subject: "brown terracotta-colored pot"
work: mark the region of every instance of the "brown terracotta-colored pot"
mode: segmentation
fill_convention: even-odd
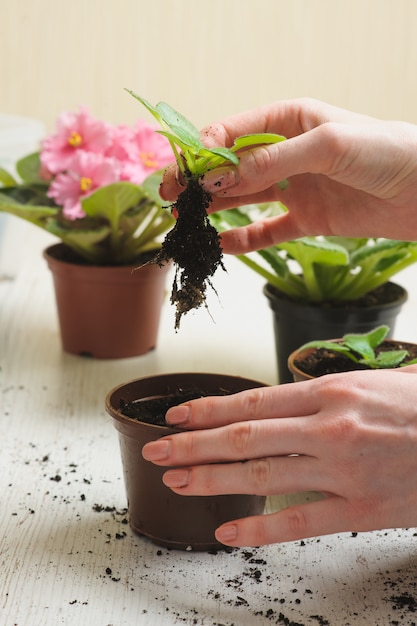
[[[154,264],[146,265],[137,269],[137,265],[123,266],[96,266],[65,261],[65,245],[57,244],[50,247],[43,253],[53,276],[63,350],[69,353],[98,358],[124,358],[143,354],[156,347],[161,309],[165,292],[166,275],[171,266],[160,267]]]
[[[293,382],[298,382],[312,379],[315,377],[304,372],[295,364],[295,360],[301,359],[305,358],[308,354],[312,354],[314,352],[314,348],[307,348],[309,349],[299,350],[299,349],[292,352],[288,358],[288,368],[293,378]]]
[[[310,380],[316,377],[306,372],[296,364],[314,353],[317,348],[312,347],[310,348],[298,349],[292,352],[288,359],[288,368],[293,377],[294,382]],[[391,339],[386,339],[383,344],[384,348],[382,349],[405,349],[413,352],[412,357],[415,357],[416,344]],[[331,361],[329,361],[329,371],[322,374],[327,373],[339,373],[361,369],[369,369],[365,367],[357,367],[352,361],[352,366],[339,371],[332,371],[331,365]],[[334,342],[341,341],[341,339],[330,339]]]
[[[163,484],[162,477],[167,468],[159,467],[143,459],[141,452],[144,445],[163,436],[176,433],[178,429],[148,424],[125,416],[120,410],[124,404],[137,400],[176,394],[178,390],[198,388],[208,394],[219,395],[225,390],[235,393],[246,389],[265,386],[264,383],[239,377],[217,374],[195,373],[174,373],[138,379],[121,385],[110,391],[106,398],[106,410],[112,416],[114,425],[118,429],[131,529],[138,534],[144,535],[157,544],[172,548],[204,551],[222,547],[214,537],[214,530],[224,522],[252,515],[262,514],[265,504],[265,497],[248,495],[196,496],[179,496]]]

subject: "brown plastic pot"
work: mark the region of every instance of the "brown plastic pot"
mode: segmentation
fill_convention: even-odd
[[[301,360],[314,352],[315,348],[307,348],[302,350],[298,349],[292,352],[288,358],[288,369],[292,376],[294,382],[299,382],[313,379],[315,377],[303,371],[295,364],[295,361]]]
[[[196,496],[179,496],[163,484],[162,477],[167,468],[159,467],[143,459],[141,452],[144,445],[163,436],[176,433],[178,429],[162,426],[156,426],[127,417],[119,410],[124,404],[137,400],[176,394],[179,389],[198,388],[211,395],[219,394],[224,390],[234,393],[247,389],[265,386],[263,382],[237,377],[218,374],[196,373],[174,373],[137,379],[114,388],[106,397],[106,409],[113,419],[114,426],[118,430],[131,529],[136,533],[147,537],[158,545],[178,549],[189,549],[203,551],[222,548],[214,536],[215,529],[226,521],[263,513],[266,497],[247,495]]]
[[[312,347],[310,348],[298,349],[292,352],[288,359],[288,368],[292,375],[294,382],[298,382],[310,380],[316,377],[302,370],[296,363],[301,361],[306,358],[317,350],[317,348]],[[391,349],[410,349],[415,350],[415,344],[391,339],[386,339],[383,345],[387,344],[391,346]],[[352,367],[348,369],[344,369],[343,372],[348,371],[359,370],[352,361]],[[334,342],[341,341],[341,339],[330,339]],[[333,373],[343,373],[341,372],[330,372]]]
[[[123,266],[96,266],[85,264],[76,264],[65,260],[65,244],[56,244],[44,251],[44,256],[53,275],[62,345],[65,352],[98,358],[123,358],[141,355],[156,347],[161,309],[165,292],[166,276],[171,266],[160,267],[152,264],[137,268],[137,265]]]

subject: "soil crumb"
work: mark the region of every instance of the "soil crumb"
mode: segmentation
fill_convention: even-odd
[[[172,260],[175,267],[175,274],[170,301],[176,306],[175,329],[179,329],[182,316],[193,309],[197,309],[202,305],[206,306],[206,294],[208,285],[215,291],[210,279],[220,265],[224,271],[223,256],[218,231],[210,224],[207,211],[213,196],[201,187],[199,180],[189,176],[187,180],[187,186],[171,207],[177,216],[176,224],[166,236],[159,251],[151,262],[162,265]]]

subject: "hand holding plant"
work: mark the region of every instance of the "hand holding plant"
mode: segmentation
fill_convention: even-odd
[[[223,267],[220,240],[216,229],[211,225],[207,215],[212,197],[200,184],[205,175],[212,169],[224,164],[238,164],[240,154],[253,146],[274,143],[286,139],[281,136],[269,133],[242,136],[236,139],[230,148],[204,146],[200,138],[200,133],[189,121],[167,104],[162,102],[154,106],[133,92],[129,91],[158,121],[162,127],[159,133],[168,139],[179,169],[186,185],[173,205],[177,218],[174,228],[168,233],[154,262],[164,263],[172,259],[176,267],[176,272],[170,301],[176,305],[176,317],[175,328],[179,327],[182,315],[193,309],[205,304],[207,285],[212,286],[211,279],[218,267]]]

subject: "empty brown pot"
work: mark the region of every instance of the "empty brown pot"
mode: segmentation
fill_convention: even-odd
[[[176,394],[182,389],[198,389],[209,395],[218,395],[227,392],[234,393],[247,389],[265,386],[264,383],[239,377],[216,374],[196,373],[174,373],[138,379],[119,386],[108,393],[106,400],[106,410],[112,417],[119,436],[128,506],[130,525],[134,532],[148,537],[156,544],[172,548],[204,551],[222,547],[214,537],[214,530],[224,522],[252,515],[262,514],[265,504],[265,497],[248,495],[196,496],[179,496],[163,484],[162,477],[167,468],[159,467],[143,459],[141,452],[144,444],[166,435],[177,433],[178,429],[146,423],[124,416],[120,409],[128,402]]]
[[[138,269],[137,265],[121,266],[95,266],[84,263],[79,264],[66,261],[65,252],[68,248],[63,244],[57,244],[50,247],[44,252],[44,256],[53,275],[62,345],[65,352],[98,358],[124,358],[143,354],[156,347],[160,316],[165,292],[166,275],[171,266],[146,265]]]

